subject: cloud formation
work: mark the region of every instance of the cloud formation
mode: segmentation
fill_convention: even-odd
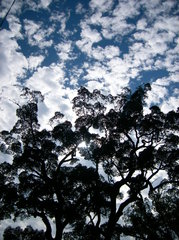
[[[178,1],[158,0],[142,1],[132,0],[108,0],[95,0],[72,2],[63,1],[58,4],[51,0],[25,1],[20,0],[14,5],[0,34],[0,86],[2,90],[1,103],[5,115],[12,110],[2,99],[13,90],[13,85],[22,84],[34,89],[41,90],[48,98],[45,104],[46,113],[50,115],[61,105],[63,110],[72,114],[70,108],[70,100],[80,85],[85,85],[91,90],[98,88],[107,93],[118,94],[123,87],[129,86],[133,88],[148,81],[152,84],[152,89],[147,100],[148,104],[160,104],[163,110],[167,111],[176,107],[178,103],[178,73],[179,69],[178,58],[179,47],[178,32],[179,28]],[[5,15],[11,3],[10,1],[2,1],[2,7],[1,18]],[[55,99],[60,99],[60,103]]]

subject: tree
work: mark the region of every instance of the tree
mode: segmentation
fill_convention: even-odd
[[[19,227],[13,228],[10,226],[6,228],[3,235],[4,239],[5,240],[13,239],[14,240],[40,240],[45,239],[45,235],[43,230],[39,231],[38,230],[34,230],[31,226],[27,226],[24,230]]]
[[[2,175],[0,187],[5,191],[0,195],[1,206],[5,206],[2,217],[6,218],[13,214],[15,218],[19,216],[24,218],[29,216],[40,217],[46,226],[45,238],[49,240],[58,239],[103,239],[107,240],[118,239],[123,235],[128,235],[150,240],[152,236],[158,240],[170,232],[172,236],[178,236],[176,225],[178,218],[172,208],[178,206],[178,170],[179,148],[178,150],[179,111],[172,111],[165,114],[156,106],[151,106],[149,114],[144,114],[145,99],[150,88],[150,84],[139,87],[133,94],[127,87],[119,96],[104,95],[98,90],[90,92],[84,87],[79,88],[78,94],[73,100],[73,108],[77,116],[74,127],[70,121],[63,120],[63,114],[57,112],[51,120],[52,130],[41,130],[38,121],[38,100],[41,96],[39,92],[33,92],[26,88],[24,94],[28,95],[29,101],[24,105],[19,107],[17,111],[18,120],[10,132],[2,131],[0,136],[1,140],[1,152],[13,155],[13,164],[2,163],[0,167]],[[153,220],[166,226],[163,222],[164,217],[173,216],[172,224],[154,232],[151,225],[149,233],[142,232],[141,228],[135,226],[136,220],[144,225],[145,218],[151,224]],[[52,227],[49,219],[53,219],[56,227],[56,236],[52,237]],[[13,205],[9,198],[8,192],[13,192]],[[166,214],[161,211],[163,206],[167,209]],[[167,200],[172,197],[172,204]],[[66,231],[67,225],[70,230]]]
[[[165,189],[158,189],[157,192],[151,194],[150,201],[147,198],[142,201],[141,200],[134,203],[131,207],[127,209],[126,216],[126,220],[125,218],[126,224],[123,228],[125,233],[131,236],[138,237],[138,239],[155,239],[159,240],[166,239],[172,240],[173,239],[178,239],[179,233],[178,227],[179,215],[179,190],[175,185],[171,188]],[[152,204],[151,202],[152,199]]]

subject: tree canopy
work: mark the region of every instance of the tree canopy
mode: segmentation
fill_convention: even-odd
[[[177,222],[179,222],[178,208],[179,204],[179,191],[178,187],[179,179],[179,110],[163,113],[158,106],[151,106],[150,111],[144,113],[145,99],[150,88],[150,84],[145,84],[132,93],[128,88],[124,89],[122,93],[116,96],[102,94],[99,90],[90,91],[84,87],[80,88],[77,95],[73,100],[73,109],[76,114],[76,120],[74,125],[69,121],[65,120],[63,114],[58,111],[49,121],[52,126],[50,130],[40,128],[38,117],[38,101],[43,101],[42,93],[25,88],[22,93],[29,98],[27,103],[17,109],[17,121],[10,131],[1,131],[0,136],[0,149],[2,153],[13,155],[13,163],[1,162],[0,167],[0,220],[12,217],[16,220],[18,218],[39,217],[46,227],[44,231],[33,230],[29,225],[26,229],[8,227],[4,233],[4,239],[15,236],[13,239],[22,239],[22,235],[26,239],[37,239],[41,236],[48,240],[72,239],[81,240],[118,239],[122,236],[131,236],[137,239],[174,239],[179,236],[179,232]],[[55,237],[52,233],[52,228],[55,228]]]

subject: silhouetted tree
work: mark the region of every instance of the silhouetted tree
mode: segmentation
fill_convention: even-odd
[[[125,220],[126,224],[123,227],[123,232],[128,235],[133,236],[139,239],[150,239],[148,240],[156,239],[158,240],[167,239],[169,240],[178,239],[179,233],[178,223],[179,221],[179,191],[178,186],[174,185],[171,189],[171,186],[166,188],[161,187],[154,192],[150,193],[150,199],[145,198],[139,200],[134,203],[127,209],[125,214],[126,218]]]
[[[43,99],[39,92],[33,92],[26,88],[23,93],[30,99],[27,103],[17,109],[18,120],[10,132],[2,131],[0,135],[1,141],[1,152],[13,155],[13,164],[4,163],[0,164],[0,188],[4,190],[0,194],[2,218],[8,218],[12,213],[15,217],[40,217],[46,226],[45,236],[46,240],[59,239],[81,239],[96,240],[103,239],[107,240],[118,239],[123,235],[127,235],[147,239],[161,239],[169,233],[178,236],[176,225],[179,216],[171,209],[177,206],[178,193],[177,189],[178,183],[178,168],[179,151],[178,146],[179,112],[172,111],[165,114],[156,106],[152,106],[149,113],[144,114],[145,99],[151,86],[147,84],[139,88],[132,94],[127,87],[119,96],[104,95],[98,90],[90,92],[84,87],[79,88],[78,94],[73,100],[73,108],[77,115],[74,127],[71,122],[63,120],[63,114],[57,112],[50,122],[53,127],[49,130],[41,130],[38,121],[38,98]],[[162,231],[158,228],[152,228],[153,222],[164,224],[164,218],[172,215],[173,219],[171,224],[166,228],[162,227]],[[53,219],[57,234],[53,238],[50,219]],[[146,220],[151,231],[136,226],[137,221],[143,226]],[[166,210],[166,215],[161,211],[164,206]],[[172,196],[172,205],[168,200]]]
[[[19,227],[13,228],[10,226],[6,228],[3,235],[4,239],[5,240],[11,240],[9,239],[18,240],[40,240],[44,239],[45,240],[45,235],[43,230],[39,231],[40,230],[34,230],[31,226],[27,226],[24,230]]]

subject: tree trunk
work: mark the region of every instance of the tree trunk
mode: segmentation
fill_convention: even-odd
[[[53,240],[52,233],[52,231],[50,223],[46,215],[44,214],[46,213],[41,212],[43,213],[38,214],[38,217],[39,215],[42,219],[46,227],[45,236],[46,239],[49,240]]]
[[[64,229],[66,225],[62,222],[61,218],[60,213],[56,213],[55,219],[56,221],[56,234],[54,240],[61,240],[62,238]]]
[[[56,230],[56,235],[54,239],[55,240],[61,240],[63,235],[63,228],[62,227],[58,227]]]
[[[108,222],[108,224],[105,235],[105,240],[111,240],[113,235],[116,223],[116,219],[114,214],[113,216],[110,216],[110,218]]]

